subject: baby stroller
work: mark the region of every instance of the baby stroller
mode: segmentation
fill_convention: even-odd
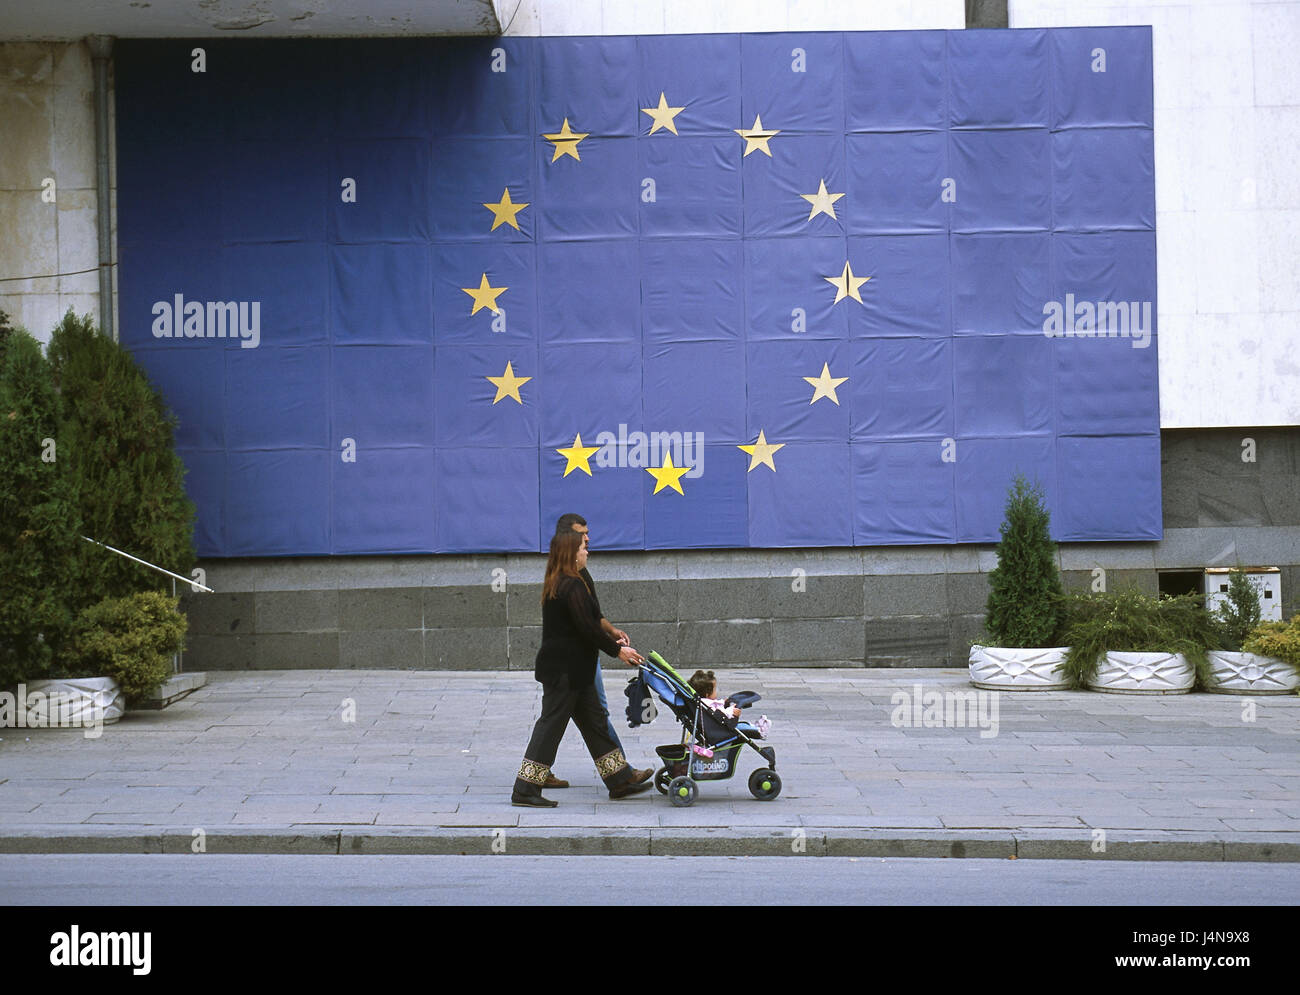
[[[754,742],[762,737],[758,729],[748,722],[718,712],[703,703],[693,688],[656,652],[650,652],[639,667],[641,679],[674,714],[684,728],[683,743],[656,747],[656,752],[665,765],[655,773],[654,784],[659,793],[668,795],[674,806],[690,806],[698,795],[697,781],[714,781],[730,779],[734,775],[738,757],[746,745],[760,755],[766,764],[751,773],[748,782],[749,791],[757,800],[774,800],[781,791],[781,780],[777,774],[775,749]],[[729,696],[727,701],[744,709],[762,698],[753,691],[742,691]]]

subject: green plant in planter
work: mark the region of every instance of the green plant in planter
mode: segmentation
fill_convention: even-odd
[[[989,573],[990,592],[986,607],[984,644],[1012,648],[1035,648],[1053,645],[1059,627],[1063,590],[1057,564],[1057,547],[1050,535],[1050,519],[1041,488],[1018,475],[1010,489],[996,553],[999,565]]]
[[[1287,622],[1263,622],[1252,630],[1244,642],[1243,649],[1247,652],[1280,659],[1300,672],[1300,615],[1295,615]]]
[[[81,676],[107,676],[113,678],[122,689],[129,703],[136,703],[162,685],[171,674],[170,656],[186,632],[187,620],[178,609],[176,600],[160,592],[150,590],[115,599],[106,599],[83,610],[78,617],[70,669],[76,669]]]
[[[1261,621],[1261,611],[1257,591],[1240,568],[1230,571],[1227,596],[1216,612],[1223,636],[1223,648],[1232,651],[1240,651],[1245,640]]]
[[[1135,589],[1123,589],[1112,592],[1073,594],[1066,599],[1063,641],[1070,646],[1063,670],[1073,687],[1082,688],[1095,677],[1100,658],[1108,651],[1181,653],[1193,664],[1203,684],[1208,675],[1208,651],[1220,647],[1222,636],[1219,626],[1205,606],[1203,595],[1192,594],[1175,597],[1157,597]]]

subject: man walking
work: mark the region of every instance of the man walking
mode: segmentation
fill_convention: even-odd
[[[575,513],[568,513],[558,517],[555,535],[571,530],[583,536],[583,550],[589,547],[589,529],[586,519]],[[601,613],[600,620],[601,628],[621,646],[631,645],[627,632],[617,628]],[[601,706],[608,712],[607,698],[602,678],[601,666],[598,658],[596,666],[595,688]],[[626,758],[621,741],[614,726],[611,716],[608,722],[607,735],[617,746],[621,754]],[[600,609],[593,581],[585,566],[579,573]],[[653,775],[653,768],[634,770],[632,783],[640,783]],[[550,774],[544,788],[568,788],[569,783]]]

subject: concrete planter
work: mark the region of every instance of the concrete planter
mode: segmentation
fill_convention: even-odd
[[[1037,648],[1006,648],[975,645],[971,647],[969,659],[970,681],[976,688],[1012,691],[1061,690],[1068,688],[1068,681],[1056,668],[1064,663],[1069,647]]]
[[[1151,652],[1120,652],[1113,651],[1105,654],[1098,663],[1095,676],[1086,685],[1090,690],[1112,693],[1137,694],[1181,694],[1191,691],[1195,683],[1195,670],[1183,655]]]
[[[27,728],[90,727],[97,723],[112,724],[121,718],[125,708],[125,698],[116,682],[110,677],[33,681],[25,685],[24,703]]]
[[[1206,690],[1216,693],[1230,694],[1275,695],[1293,693],[1300,685],[1300,675],[1294,667],[1279,659],[1245,652],[1212,651],[1208,654],[1211,674]]]

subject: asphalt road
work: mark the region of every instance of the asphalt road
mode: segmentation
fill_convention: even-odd
[[[1300,865],[1292,863],[1173,862],[791,857],[541,857],[515,856],[69,855],[0,855],[0,904],[82,906],[113,905],[560,905],[571,906],[652,905],[715,904],[734,895],[746,905],[919,905],[1248,906],[1300,904]]]

